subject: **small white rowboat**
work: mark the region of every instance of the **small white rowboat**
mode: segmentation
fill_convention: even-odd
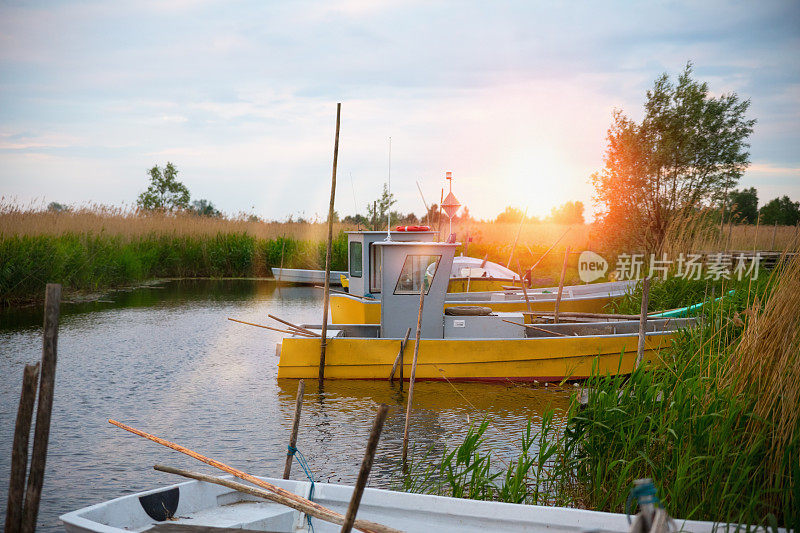
[[[114,533],[154,530],[190,530],[179,526],[213,527],[276,532],[310,532],[306,515],[290,508],[214,484],[198,481],[190,481],[167,487],[125,496],[60,516],[67,532],[91,532]],[[492,532],[627,532],[630,528],[626,515],[573,509],[470,500],[366,488],[356,517],[406,531],[469,532],[483,533]],[[315,483],[312,501],[345,515],[353,488],[349,486]],[[264,478],[271,483],[308,499],[311,488],[310,482]],[[694,532],[710,532],[714,530],[715,523],[675,520],[679,530]],[[313,532],[339,531],[340,526],[312,518]]]
[[[325,278],[325,270],[298,269],[280,268],[272,268],[274,278],[283,282],[305,284],[324,284]],[[336,271],[332,270],[329,277],[331,285],[341,285],[341,276],[346,275],[346,271]]]

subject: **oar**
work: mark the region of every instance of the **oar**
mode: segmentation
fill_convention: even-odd
[[[268,326],[257,324],[235,319],[229,317],[228,320],[231,321],[270,330],[284,333],[301,335],[307,337],[311,337],[313,336],[299,330],[285,330]]]
[[[167,466],[155,465],[154,470],[170,473],[197,480],[223,486],[277,503],[284,505],[318,519],[340,525],[344,525],[344,517],[331,511],[325,512],[283,496],[275,494],[227,479]],[[364,530],[368,530],[380,533],[394,533],[400,531],[390,527],[365,520],[356,520],[355,527]]]
[[[549,330],[538,327],[533,325],[515,322],[510,320],[502,319],[502,321],[519,326],[536,330],[542,332],[563,337],[567,337],[568,335],[562,333]]]
[[[302,327],[298,326],[287,321],[270,314],[268,314],[268,318],[269,317],[290,327],[297,330],[305,333],[308,335],[316,337],[321,337],[321,335]]]
[[[180,445],[142,431],[109,418],[108,422],[120,428],[169,448],[178,451],[216,468],[291,500],[323,513],[338,517],[344,524],[344,516],[316,503],[252,475],[200,454]],[[374,531],[369,527],[356,527],[361,530],[367,532]]]

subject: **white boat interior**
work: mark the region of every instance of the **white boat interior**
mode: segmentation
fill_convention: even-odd
[[[299,511],[218,485],[199,481],[189,481],[183,483],[125,496],[62,515],[61,519],[68,533],[93,532],[103,533],[144,532],[159,524],[173,524],[288,533],[315,531],[321,533],[339,531],[340,526],[312,517],[310,528],[307,516]],[[357,517],[409,532],[562,532],[627,532],[629,527],[626,515],[576,509],[469,500],[368,488],[364,491]],[[312,501],[345,515],[352,493],[353,487],[316,482]],[[263,478],[273,484],[306,498],[310,496],[311,482]],[[713,522],[678,521],[679,530],[699,533],[715,531]]]

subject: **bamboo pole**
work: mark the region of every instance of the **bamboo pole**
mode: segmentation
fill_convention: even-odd
[[[441,190],[440,202],[439,207],[439,211],[437,219],[438,226],[437,231],[437,242],[441,242],[441,237],[442,215],[442,205],[444,196],[443,195],[443,187]]]
[[[300,330],[286,330],[272,327],[244,321],[235,319],[228,317],[228,320],[239,323],[253,326],[283,333],[292,334],[296,334],[301,335],[307,337],[318,337],[318,335],[311,335]]]
[[[283,479],[289,479],[291,470],[292,463],[296,446],[301,412],[305,386],[304,380],[299,380],[292,429],[289,442],[283,475]]]
[[[520,263],[517,259],[518,267],[518,271],[520,276],[520,280],[525,300],[528,313],[531,312],[532,308],[528,296],[527,289],[525,285],[525,282],[523,278]]]
[[[402,452],[402,467],[404,472],[407,472],[407,453],[409,433],[409,424],[413,397],[416,369],[420,344],[421,328],[425,291],[425,284],[424,281],[420,293],[420,300],[416,327],[415,344],[409,386],[409,390],[404,428]]]
[[[324,374],[327,339],[327,323],[330,292],[330,274],[332,243],[333,219],[338,158],[338,153],[340,122],[341,103],[337,103],[337,112],[335,138],[334,152],[329,209],[328,218],[328,234],[327,238],[324,295],[322,327],[320,346],[319,381],[319,385],[322,386],[324,379]]]
[[[560,317],[569,318],[588,318],[603,319],[626,320],[638,320],[641,315],[615,314],[592,313],[588,312],[566,312],[562,311],[558,313]],[[534,316],[550,317],[554,315],[554,311],[534,311],[530,312],[523,312],[523,314],[527,314]]]
[[[24,499],[30,431],[37,389],[37,381],[39,373],[40,363],[33,365],[24,365],[22,386],[18,408],[12,448],[11,470],[9,481],[8,499],[5,523],[5,532],[10,533],[19,533],[21,527],[23,503]]]
[[[400,375],[401,389],[402,387],[402,370],[404,350],[410,334],[411,329],[410,326],[407,330],[404,338],[401,342],[399,350],[391,370],[390,375],[390,384],[393,384],[394,376],[399,364],[401,370]]]
[[[289,322],[274,315],[268,314],[267,316],[290,327],[299,331],[315,337],[320,337],[320,334],[314,332],[302,327]]]
[[[565,337],[570,335],[559,332],[549,330],[535,326],[530,324],[518,323],[510,320],[502,319],[503,322],[505,322],[516,325],[546,333]]]
[[[648,276],[643,279],[642,294],[638,342],[636,363],[634,368],[638,368],[642,360],[645,347],[646,334],[647,314],[649,299],[650,277]]]
[[[557,296],[555,303],[554,310],[554,322],[556,325],[559,321],[559,309],[562,296],[567,264],[570,248],[568,245],[565,249],[564,259],[563,263]]]
[[[353,491],[341,530],[341,533],[348,533],[352,530],[363,493],[365,487],[367,483],[374,460],[375,453],[380,437],[388,410],[388,405],[381,404],[376,415],[368,440],[367,445],[360,469],[356,484]]]
[[[28,478],[20,530],[23,533],[34,533],[36,526],[44,478],[52,410],[57,362],[57,347],[61,292],[61,285],[48,283],[46,287],[42,357],[35,431]]]
[[[519,237],[527,215],[527,206],[520,221],[513,245],[512,246],[506,268],[510,268],[511,263],[517,244]]]
[[[571,229],[569,226],[562,234],[540,258],[536,262],[529,270],[531,273],[531,278],[533,271],[541,262],[546,257]]]
[[[341,294],[361,299],[373,301],[378,301],[379,299],[350,293],[345,291],[342,291],[334,289],[329,289],[329,292],[332,293]],[[314,285],[314,288],[320,289],[324,290],[324,286]]]
[[[318,519],[340,525],[344,524],[344,517],[323,507],[324,511],[289,498],[234,481],[205,474],[162,465],[155,465],[154,470],[179,475],[184,477],[227,487],[242,493],[262,498],[291,508]],[[366,520],[356,520],[355,528],[364,531],[371,531],[377,533],[399,533],[399,530]]]
[[[137,429],[122,423],[115,420],[109,419],[109,423],[127,431],[194,458],[200,461],[274,493],[324,513],[331,513],[343,520],[343,515],[330,510],[321,505],[293,493],[257,477],[218,461],[202,455],[176,443],[161,438]],[[364,532],[368,529],[362,529]]]

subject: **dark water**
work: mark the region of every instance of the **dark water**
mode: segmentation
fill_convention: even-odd
[[[119,496],[179,481],[171,476],[151,469],[157,463],[209,472],[208,466],[112,426],[106,422],[111,417],[252,473],[278,477],[282,474],[297,385],[296,381],[278,380],[275,347],[282,334],[227,321],[227,317],[268,324],[267,312],[294,322],[320,322],[322,290],[302,287],[284,287],[279,290],[271,282],[243,280],[169,282],[159,287],[112,293],[101,302],[62,305],[55,399],[46,474],[39,519],[40,530],[58,530],[60,514]],[[370,481],[371,486],[390,487],[401,450],[405,397],[386,382],[328,381],[321,394],[315,381],[307,381],[298,445],[319,481],[353,483],[356,477],[371,424],[379,402],[391,405]],[[529,417],[537,424],[547,407],[566,408],[569,390],[484,384],[422,383],[416,385],[410,433],[415,450],[436,449],[457,442],[472,422],[490,420],[487,438],[492,449],[502,457],[511,454]],[[13,430],[24,364],[39,360],[41,349],[41,309],[0,313],[0,507],[5,511]],[[291,475],[299,479],[304,476],[296,462]]]

